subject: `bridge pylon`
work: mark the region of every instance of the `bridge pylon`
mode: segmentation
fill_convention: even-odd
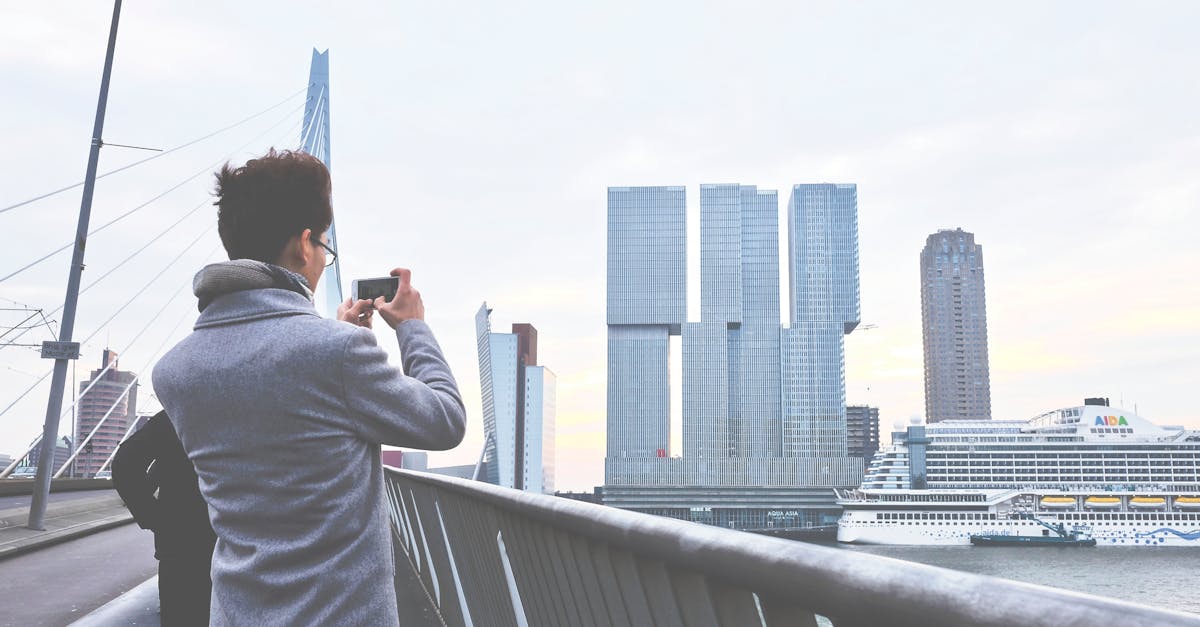
[[[301,149],[319,159],[331,170],[330,127],[329,50],[321,52],[313,48],[303,122],[301,133]],[[338,305],[343,301],[343,295],[340,274],[340,260],[336,259],[334,264],[326,268],[322,277],[321,297],[327,318],[335,318]],[[328,232],[329,244],[334,250],[338,250],[335,226],[331,223]]]

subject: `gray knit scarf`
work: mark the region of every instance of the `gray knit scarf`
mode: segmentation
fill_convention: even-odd
[[[305,278],[295,272],[283,267],[248,259],[238,259],[207,265],[196,274],[193,281],[193,291],[199,300],[198,307],[201,312],[216,298],[229,293],[254,289],[273,288],[289,290],[301,294],[311,301],[313,294]]]

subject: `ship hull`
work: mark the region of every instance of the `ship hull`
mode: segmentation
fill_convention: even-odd
[[[869,523],[856,523],[843,521],[838,527],[838,540],[845,543],[879,545],[968,546],[972,535],[1009,535],[1033,538],[1044,538],[1042,532],[1045,528],[1031,521],[992,521],[986,524],[945,524],[877,525]],[[1091,524],[1091,532],[1098,546],[1181,546],[1200,547],[1200,523],[1167,525],[1124,525],[1098,521]]]

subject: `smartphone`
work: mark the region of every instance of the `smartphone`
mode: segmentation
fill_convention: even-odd
[[[373,300],[378,297],[383,296],[385,300],[390,302],[395,297],[399,284],[399,277],[380,277],[382,278],[358,279],[353,281],[351,290],[356,300]]]

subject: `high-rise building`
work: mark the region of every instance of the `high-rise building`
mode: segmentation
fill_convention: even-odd
[[[488,482],[507,487],[536,492],[553,493],[555,460],[556,380],[552,371],[537,364],[537,331],[531,324],[513,324],[513,333],[493,333],[490,329],[490,310],[484,302],[476,317],[480,374],[486,439],[484,458]]]
[[[137,416],[136,410],[138,386],[135,373],[118,370],[118,353],[105,348],[102,358],[101,368],[93,371],[88,380],[80,383],[76,437],[82,448],[76,459],[76,475],[90,478],[108,459],[120,442]],[[93,430],[97,431],[88,442],[84,442]]]
[[[878,451],[880,442],[879,415],[879,408],[863,405],[850,405],[846,407],[847,423],[847,446],[848,456],[870,458]]]
[[[926,421],[930,423],[954,419],[991,419],[990,386],[982,245],[976,244],[973,234],[959,229],[941,230],[929,236],[921,255],[921,290],[924,360]]]
[[[819,203],[801,198],[797,211],[801,225],[817,231],[800,248],[799,272],[843,272],[835,290],[813,277],[793,307],[793,355],[781,349],[778,193],[729,183],[700,187],[700,321],[685,321],[686,212],[683,188],[608,188],[608,331],[609,335],[608,436],[604,498],[608,505],[726,527],[746,529],[799,527],[834,523],[840,513],[829,488],[852,487],[861,481],[863,460],[846,456],[840,340],[858,322],[857,245],[853,186],[829,186],[850,191],[848,208],[841,195],[804,213]],[[671,334],[682,334],[682,456],[669,456],[669,419],[668,348]],[[809,363],[811,352],[832,340],[840,343],[818,364]],[[830,389],[803,385],[826,375],[831,368],[835,379]],[[826,403],[837,406],[826,415],[814,413]],[[789,389],[782,380],[789,367],[793,379]],[[816,401],[799,395],[815,392],[825,394]],[[818,327],[837,336],[819,335],[810,329]],[[812,445],[801,437],[826,438]]]
[[[686,214],[685,191],[682,186],[661,187],[612,187],[608,188],[607,271],[607,318],[608,344],[606,481],[614,478],[621,460],[666,458],[670,448],[669,336],[679,335],[686,318]]]
[[[782,364],[783,412],[782,448],[785,456],[846,456],[844,339],[859,323],[859,273],[857,223],[857,190],[855,184],[803,184],[794,186],[788,209],[790,327],[783,330]]]
[[[683,325],[683,453],[685,458],[775,457],[779,455],[780,407],[780,314],[778,244],[778,192],[734,184],[700,186],[701,273],[701,321]]]

